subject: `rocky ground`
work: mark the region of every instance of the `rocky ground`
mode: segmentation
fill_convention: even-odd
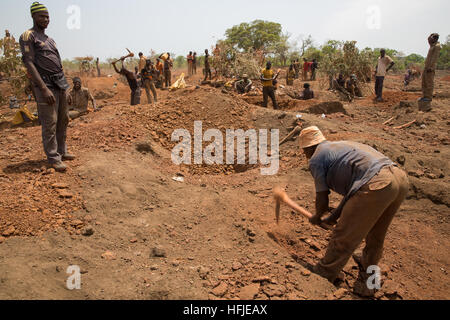
[[[261,176],[259,167],[253,165],[175,166],[171,160],[171,151],[176,143],[171,141],[172,132],[183,127],[193,134],[193,121],[203,121],[203,129],[279,129],[282,138],[300,121],[303,126],[318,125],[330,140],[349,139],[369,144],[390,157],[404,168],[410,178],[412,190],[393,223],[387,238],[383,269],[385,284],[376,299],[449,299],[449,164],[449,117],[450,85],[447,74],[438,74],[433,112],[420,113],[415,102],[419,94],[411,84],[412,93],[402,91],[401,76],[389,76],[386,82],[385,103],[374,105],[371,87],[364,89],[367,97],[350,103],[344,102],[318,82],[312,83],[317,96],[313,101],[292,100],[287,94],[290,89],[280,87],[278,91],[282,111],[261,108],[261,95],[243,97],[207,85],[198,87],[200,76],[187,78],[188,88],[173,92],[161,91],[158,105],[128,106],[129,92],[123,83],[114,77],[84,79],[103,109],[71,122],[68,131],[68,146],[77,157],[64,175],[47,168],[41,144],[40,127],[31,125],[12,127],[6,122],[13,114],[6,106],[1,108],[0,133],[0,299],[202,299],[360,299],[350,292],[358,271],[351,260],[344,270],[346,280],[337,288],[307,270],[325,254],[329,232],[312,226],[303,218],[283,208],[281,224],[277,225],[274,218],[273,187],[282,186],[300,204],[313,211],[314,189],[305,158],[294,139],[281,147],[279,174],[272,176]],[[71,291],[66,288],[67,266],[80,265],[82,276],[82,289]],[[341,198],[333,194],[332,201],[336,206]],[[298,90],[304,84],[299,80],[293,89]],[[408,128],[395,129],[414,120]]]

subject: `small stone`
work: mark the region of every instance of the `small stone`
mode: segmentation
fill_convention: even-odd
[[[161,247],[155,247],[152,249],[151,256],[153,257],[157,257],[162,258],[166,257],[166,253],[164,249]]]
[[[260,282],[258,283],[267,282],[271,282],[271,281],[270,277],[266,276],[260,276],[262,277],[258,277],[252,280],[252,282]]]
[[[172,266],[177,267],[180,265],[180,262],[176,260],[175,260],[171,262]]]
[[[285,266],[286,266],[287,269],[295,269],[296,268],[295,264],[291,263],[292,262],[287,262]]]
[[[406,162],[406,160],[405,156],[401,155],[403,156],[399,156],[397,159],[397,161],[400,165],[404,166]]]
[[[64,199],[68,199],[73,198],[73,194],[65,189],[58,189],[59,197]]]
[[[311,273],[309,270],[305,269],[301,271],[302,276],[308,277],[312,274]]]
[[[201,266],[198,268],[198,272],[201,279],[205,280],[210,271],[209,270],[209,269],[203,266]]]
[[[220,284],[211,291],[211,293],[217,297],[222,297],[226,294],[228,290],[228,286],[225,282],[221,282]]]
[[[134,238],[130,240],[130,243],[137,243],[138,241],[138,239]]]
[[[232,266],[232,270],[235,271],[236,271],[242,268],[243,267],[241,263],[237,262],[234,262]]]
[[[65,183],[55,183],[50,186],[54,189],[68,189],[69,187],[69,185]]]
[[[116,258],[115,254],[114,253],[110,251],[107,251],[101,255],[102,258],[106,260],[115,260]]]
[[[71,221],[70,225],[76,227],[82,226],[84,224],[83,221],[77,219],[72,221]]]
[[[16,231],[14,227],[12,226],[11,226],[5,230],[2,234],[4,237],[8,237],[12,236],[15,232]]]
[[[2,236],[0,236],[0,244],[4,242],[5,240],[6,239]]]
[[[256,234],[252,229],[248,228],[247,231],[247,235],[250,237],[255,237],[256,235]]]
[[[239,298],[241,300],[252,300],[258,295],[260,287],[260,285],[259,283],[255,283],[244,287],[240,289]]]
[[[339,289],[333,294],[336,299],[341,299],[345,296],[347,295],[348,291],[348,290],[344,288],[341,288]]]
[[[150,270],[154,271],[159,269],[159,266],[157,265],[152,265],[151,267],[150,265]]]
[[[82,235],[88,237],[93,235],[94,234],[94,230],[92,226],[89,226],[85,227],[82,231]]]

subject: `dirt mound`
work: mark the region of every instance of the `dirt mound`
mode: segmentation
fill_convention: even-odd
[[[103,91],[94,91],[94,98],[97,99],[110,99],[116,96],[117,92],[114,92],[116,91],[109,89],[111,90]]]
[[[347,112],[344,107],[342,103],[338,101],[333,101],[329,102],[324,102],[313,106],[304,111],[313,114],[327,114],[325,115],[336,113],[342,113],[347,115]]]

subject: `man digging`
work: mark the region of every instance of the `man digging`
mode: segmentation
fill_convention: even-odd
[[[354,286],[354,292],[365,297],[372,297],[375,293],[375,289],[368,289],[367,282],[370,275],[366,272],[370,266],[377,266],[382,257],[384,243],[387,231],[395,215],[406,197],[409,187],[407,176],[397,165],[381,153],[366,145],[348,141],[334,142],[327,141],[320,130],[316,127],[310,127],[303,130],[300,135],[300,145],[309,161],[309,168],[315,181],[316,197],[316,214],[312,215],[301,208],[296,210],[310,218],[310,222],[315,225],[328,226],[337,224],[331,237],[325,257],[313,268],[313,272],[325,278],[334,283],[352,255],[364,239],[366,244],[362,255],[356,254],[352,256],[360,269],[359,276]],[[329,210],[329,197],[331,189],[344,197],[338,208],[326,219],[321,219]],[[278,195],[278,199],[283,199],[283,195]],[[276,208],[279,209],[279,201]]]

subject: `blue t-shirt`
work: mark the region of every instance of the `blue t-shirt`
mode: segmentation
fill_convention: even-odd
[[[342,205],[365,185],[384,167],[394,165],[390,159],[369,146],[362,144],[348,141],[334,142],[325,141],[319,145],[309,162],[309,167],[315,181],[316,193],[332,190],[345,197]]]

